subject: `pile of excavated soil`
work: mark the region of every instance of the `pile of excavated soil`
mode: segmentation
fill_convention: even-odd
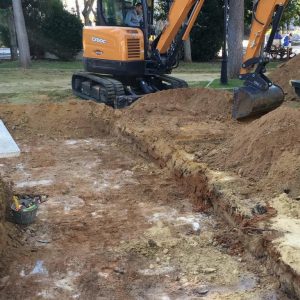
[[[288,62],[281,65],[275,70],[271,73],[269,77],[273,80],[272,81],[282,87],[286,95],[286,100],[294,100],[298,98],[293,87],[290,84],[290,80],[294,79],[296,80],[300,80],[300,54],[292,59],[288,61]]]
[[[187,89],[169,90],[154,94],[150,94],[137,101],[133,106],[129,108],[128,117],[132,115],[132,119],[138,115],[141,119],[145,118],[148,119],[150,115],[170,116],[178,116],[179,119],[182,116],[190,116],[200,118],[203,120],[217,120],[221,121],[230,119],[231,108],[232,104],[232,94],[229,92],[219,91],[208,89],[199,88],[193,89]]]
[[[235,130],[235,133],[231,140],[227,141],[226,144],[229,148],[225,155],[221,152],[218,153],[216,160],[227,168],[234,170],[247,177],[262,181],[267,186],[278,188],[282,190],[289,189],[295,193],[300,193],[300,188],[299,184],[300,180],[300,109],[289,107],[281,107],[240,129]]]
[[[6,212],[7,208],[8,200],[11,195],[9,190],[7,186],[2,180],[0,177],[0,256],[2,256],[3,252],[4,252],[7,245],[7,235],[9,230],[9,226],[7,225],[6,218]]]
[[[57,103],[34,104],[18,105],[6,104],[0,105],[0,117],[13,134],[15,138],[25,138],[30,134],[31,136],[36,134],[37,138],[43,137],[55,138],[64,137],[85,138],[98,136],[103,132],[107,119],[113,111],[109,107],[90,101],[71,101],[69,102],[57,104]]]
[[[300,110],[286,105],[275,110],[254,121],[236,122],[231,119],[232,94],[228,92],[204,89],[184,89],[180,90],[172,90],[146,96],[139,100],[131,107],[123,111],[120,122],[123,126],[130,127],[133,132],[138,133],[141,140],[147,140],[148,145],[164,139],[164,143],[185,151],[196,156],[198,161],[207,163],[210,168],[230,171],[255,181],[267,188],[270,192],[290,189],[297,197],[300,193],[299,181],[300,177]]]
[[[120,113],[120,120],[118,125],[122,128],[127,127],[131,131],[138,133],[139,137],[151,144],[158,140],[164,140],[166,144],[176,143],[180,143],[183,148],[191,153],[187,148],[198,148],[193,141],[196,139],[201,140],[206,138],[211,139],[211,138],[222,139],[226,134],[226,127],[230,126],[233,122],[230,116],[233,97],[230,92],[219,91],[207,89],[199,89],[183,89],[163,91],[155,94],[150,94],[140,99],[130,107]]]

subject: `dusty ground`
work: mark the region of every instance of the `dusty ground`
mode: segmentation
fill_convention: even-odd
[[[14,246],[1,263],[1,299],[203,299],[284,299],[275,277],[270,277],[261,264],[245,254],[232,229],[227,227],[210,212],[200,213],[193,209],[192,203],[166,169],[161,169],[132,150],[131,145],[126,145],[103,133],[105,123],[98,117],[110,114],[106,108],[88,102],[75,104],[26,106],[1,106],[1,115],[16,138],[22,150],[22,157],[0,161],[2,177],[15,183],[15,192],[48,195],[48,201],[40,205],[37,223],[22,229],[22,236],[17,236]],[[68,112],[63,119],[59,114],[64,111]]]
[[[204,297],[208,299],[283,299],[276,277],[270,277],[274,269],[283,264],[284,271],[277,271],[284,289],[300,294],[299,284],[300,266],[300,201],[300,152],[300,109],[298,103],[289,101],[280,108],[258,119],[236,122],[231,120],[232,93],[205,89],[187,89],[163,92],[145,97],[128,109],[117,111],[87,101],[73,101],[62,104],[51,104],[47,102],[70,98],[69,91],[64,89],[65,83],[55,76],[56,72],[49,72],[49,79],[27,78],[18,86],[11,84],[11,78],[7,78],[6,91],[1,97],[2,103],[17,98],[18,102],[28,102],[28,96],[34,101],[47,103],[36,105],[0,105],[0,115],[23,150],[21,158],[0,161],[0,171],[5,180],[15,182],[15,192],[49,195],[48,201],[41,205],[37,223],[8,235],[5,257],[1,262],[0,286],[2,299],[195,299]],[[217,201],[218,197],[224,201],[218,205],[225,211],[230,210],[237,226],[229,227],[216,218],[208,206],[199,204],[199,200]],[[260,243],[247,246],[259,257],[270,260],[271,270],[264,270],[262,261],[247,256],[236,236],[240,230],[248,234],[250,245],[256,237]],[[188,193],[171,177],[171,171],[186,186]],[[128,145],[112,137],[120,135],[126,138]],[[58,94],[48,95],[53,83],[58,82],[53,91]],[[187,196],[191,194],[198,197],[198,202]],[[13,229],[12,225],[5,223],[6,228]],[[45,95],[39,86],[45,86]],[[146,153],[143,159],[138,153]],[[27,95],[24,101],[22,91]],[[156,164],[149,161],[150,156]],[[158,165],[168,168],[159,169]]]

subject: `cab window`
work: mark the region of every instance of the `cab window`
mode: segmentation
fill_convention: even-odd
[[[112,26],[126,26],[125,23],[125,19],[128,12],[133,9],[136,1],[132,0],[102,0],[101,3],[101,11],[102,19],[105,23],[105,25]]]

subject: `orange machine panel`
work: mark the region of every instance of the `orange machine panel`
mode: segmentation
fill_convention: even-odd
[[[102,26],[90,27],[86,26],[83,31],[83,46],[84,52],[83,56],[86,58],[100,59],[104,60],[119,61],[131,61],[144,60],[144,39],[142,30],[138,28],[128,28],[116,27]]]

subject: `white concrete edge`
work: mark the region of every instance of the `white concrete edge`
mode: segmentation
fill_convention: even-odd
[[[16,157],[20,155],[20,150],[18,146],[7,129],[2,120],[0,120],[0,158],[3,158]]]

